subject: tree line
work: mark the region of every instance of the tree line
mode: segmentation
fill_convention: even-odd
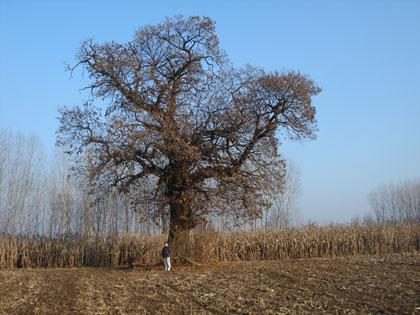
[[[110,190],[105,193],[94,189],[89,182],[89,174],[76,171],[72,168],[73,163],[66,154],[57,149],[51,154],[47,154],[44,146],[37,136],[27,136],[0,129],[0,233],[28,236],[39,235],[54,237],[67,234],[96,235],[98,236],[111,235],[139,234],[144,236],[168,232],[168,212],[158,216],[152,215],[159,210],[152,208],[157,206],[150,194],[150,187],[144,186],[134,195],[120,193],[116,190]],[[300,174],[297,166],[290,162],[290,171],[287,175],[285,183],[279,184],[271,202],[271,206],[264,210],[261,216],[246,220],[239,221],[225,213],[214,213],[207,218],[206,223],[196,229],[231,230],[237,228],[249,229],[254,228],[285,228],[295,223],[296,205],[300,187]]]
[[[420,180],[414,180],[396,184],[392,183],[380,186],[370,192],[369,197],[369,202],[375,216],[376,222],[383,223],[393,222],[396,223],[409,223],[420,222]]]
[[[144,236],[168,232],[168,212],[158,216],[152,215],[159,210],[152,208],[157,206],[150,194],[150,187],[144,186],[136,195],[122,194],[115,190],[104,194],[92,188],[89,184],[89,175],[72,171],[72,163],[67,155],[57,150],[49,157],[39,137],[16,134],[9,131],[0,130],[0,233],[24,235],[41,235],[53,237],[69,233],[88,235],[114,235],[137,234]],[[288,161],[284,181],[278,182],[270,198],[270,206],[263,210],[259,216],[238,221],[228,212],[218,212],[208,216],[205,223],[197,227],[198,230],[207,229],[224,231],[238,229],[286,229],[299,223],[297,201],[301,193],[300,174],[299,168],[292,161]],[[420,181],[408,181],[400,184],[381,185],[369,193],[369,200],[375,223],[412,223],[420,221]],[[140,206],[138,199],[143,200]]]

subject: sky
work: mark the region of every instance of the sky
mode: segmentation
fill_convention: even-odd
[[[315,141],[294,142],[284,139],[279,151],[298,166],[301,172],[302,194],[299,199],[299,211],[304,221],[331,222],[344,222],[369,213],[368,193],[379,185],[420,179],[420,1],[228,1],[80,1],[41,1],[0,0],[0,128],[29,135],[37,134],[49,153],[53,151],[57,127],[58,107],[80,105],[86,100],[87,94],[79,90],[85,86],[87,78],[81,72],[71,77],[65,70],[65,63],[74,63],[77,51],[82,41],[91,37],[98,42],[110,41],[127,42],[141,25],[163,22],[165,17],[180,14],[209,16],[216,21],[216,29],[222,48],[237,68],[249,64],[271,71],[295,70],[308,75],[323,89],[320,95],[314,98],[319,130]]]

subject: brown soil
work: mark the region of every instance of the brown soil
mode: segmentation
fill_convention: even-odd
[[[368,256],[269,261],[237,262],[187,267],[174,267],[172,272],[166,273],[157,268],[112,269],[92,268],[70,269],[46,269],[0,270],[0,314],[202,314],[366,314],[370,313],[393,314],[420,314],[420,252],[406,255]]]

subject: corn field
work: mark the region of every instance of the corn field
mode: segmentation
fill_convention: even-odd
[[[246,260],[269,260],[287,258],[294,258],[325,257],[364,254],[378,254],[411,252],[420,250],[420,225],[399,224],[401,225],[371,225],[367,226],[353,225],[337,225],[320,227],[312,225],[288,230],[217,232],[202,232],[194,234],[188,247],[189,258],[201,262],[216,262]],[[38,237],[27,238],[15,236],[0,236],[0,268],[53,267],[109,267],[126,266],[132,264],[152,265],[160,263],[160,251],[166,236],[141,237],[133,235],[88,238],[78,235],[66,235],[58,238]],[[176,261],[176,249],[173,254]]]

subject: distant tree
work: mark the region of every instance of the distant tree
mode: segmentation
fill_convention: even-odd
[[[38,230],[38,222],[40,218],[39,208],[41,209],[44,179],[42,172],[42,163],[44,159],[43,149],[39,139],[35,136],[28,137],[21,134],[14,134],[4,130],[0,130],[0,233],[11,234],[15,233],[20,234],[31,234]]]
[[[300,169],[291,161],[287,161],[286,166],[285,177],[280,181],[274,182],[272,193],[272,206],[269,210],[271,219],[270,225],[276,228],[284,228],[286,229],[290,227],[292,216],[296,214],[296,206],[297,200],[301,193],[302,194],[300,176],[301,176]]]
[[[208,17],[185,17],[177,16],[161,24],[144,26],[137,31],[132,41],[125,44],[113,42],[98,44],[90,40],[83,43],[74,66],[68,68],[72,71],[80,65],[86,70],[91,80],[89,85],[93,98],[100,98],[106,102],[104,113],[90,101],[82,107],[64,108],[60,111],[60,124],[57,143],[67,148],[67,152],[80,155],[88,151],[92,158],[93,175],[97,184],[103,187],[116,187],[122,192],[136,192],[145,180],[155,183],[153,189],[156,200],[164,200],[169,210],[169,239],[176,242],[188,237],[192,228],[204,221],[210,211],[228,211],[235,217],[255,216],[265,205],[264,191],[271,185],[268,175],[274,164],[282,164],[277,151],[279,135],[296,139],[315,138],[316,126],[315,111],[311,98],[320,92],[320,88],[308,77],[295,72],[281,73],[275,72],[267,73],[261,69],[249,66],[243,69],[235,69],[219,47],[219,40],[215,32],[215,23]],[[162,215],[158,207],[151,207],[157,216]]]
[[[377,222],[407,222],[411,223],[420,221],[420,181],[410,181],[396,185],[394,184],[382,185],[369,193],[369,203],[374,212]]]

